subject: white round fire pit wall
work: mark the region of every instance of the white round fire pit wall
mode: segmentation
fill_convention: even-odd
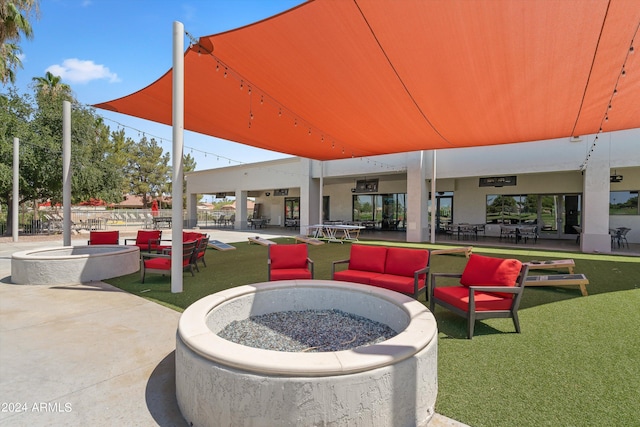
[[[138,246],[108,245],[84,246],[66,246],[31,250],[14,253],[11,260],[11,281],[16,284],[35,285],[47,285],[77,283],[83,283],[93,281],[98,281],[130,274],[140,270],[140,255]]]
[[[421,303],[401,294],[383,289],[346,282],[314,280],[291,280],[242,286],[213,294],[197,301],[185,310],[179,321],[176,350],[176,398],[183,416],[189,425],[198,427],[213,426],[352,426],[375,427],[427,426],[433,416],[437,393],[437,325],[434,317]],[[223,339],[216,334],[234,321],[241,321],[253,316],[279,312],[335,309],[385,324],[399,333],[383,342],[341,351],[325,352],[285,352],[252,348]]]

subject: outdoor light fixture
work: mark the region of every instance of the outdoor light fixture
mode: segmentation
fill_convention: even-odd
[[[266,192],[265,195],[265,196],[269,197],[267,196],[270,196],[270,192]]]

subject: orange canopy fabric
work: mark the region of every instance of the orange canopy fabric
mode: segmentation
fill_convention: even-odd
[[[639,55],[640,0],[548,0],[526,1],[502,0],[342,0],[313,0],[266,20],[225,33],[203,37],[185,52],[185,129],[265,149],[322,160],[431,149],[491,145],[558,138],[640,127],[640,72]],[[170,125],[172,108],[172,70],[155,82],[131,95],[95,106]]]

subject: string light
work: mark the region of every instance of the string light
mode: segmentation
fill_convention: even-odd
[[[615,84],[604,114],[599,127],[598,134],[603,132],[604,123],[609,123],[609,115],[613,105],[613,99],[618,93],[618,86],[620,82],[620,79],[626,77],[626,66],[629,55],[634,54],[634,39],[632,39],[624,61],[622,65],[619,77]],[[582,163],[579,168],[580,171],[584,172],[587,168],[589,160],[596,147],[596,144],[598,140],[598,135],[596,135],[592,144],[587,154],[585,159]],[[640,24],[636,30],[636,35],[640,26]]]

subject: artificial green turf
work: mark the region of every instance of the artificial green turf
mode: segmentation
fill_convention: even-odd
[[[511,319],[490,319],[477,322],[473,340],[466,340],[466,321],[439,307],[435,311],[439,331],[438,384],[437,412],[472,426],[566,426],[639,425],[638,385],[640,381],[640,258],[559,252],[476,247],[473,252],[502,257],[513,257],[523,261],[570,258],[575,260],[576,272],[585,274],[591,283],[586,287],[590,295],[584,298],[577,287],[549,288],[542,287],[526,288],[519,312],[522,334],[515,334]],[[184,293],[171,294],[169,278],[158,275],[148,275],[145,284],[141,284],[139,273],[107,281],[122,289],[180,310],[206,295],[234,286],[267,281],[266,247],[239,242],[235,251],[220,252],[209,248],[206,255],[207,265],[194,277],[184,274]],[[331,279],[331,261],[348,258],[350,244],[326,244],[321,246],[309,246],[309,254],[315,264],[315,279]],[[433,255],[431,262],[431,272],[461,272],[467,262],[464,255]],[[381,242],[364,243],[433,248],[433,245]],[[292,239],[274,239],[279,243],[293,243]]]

